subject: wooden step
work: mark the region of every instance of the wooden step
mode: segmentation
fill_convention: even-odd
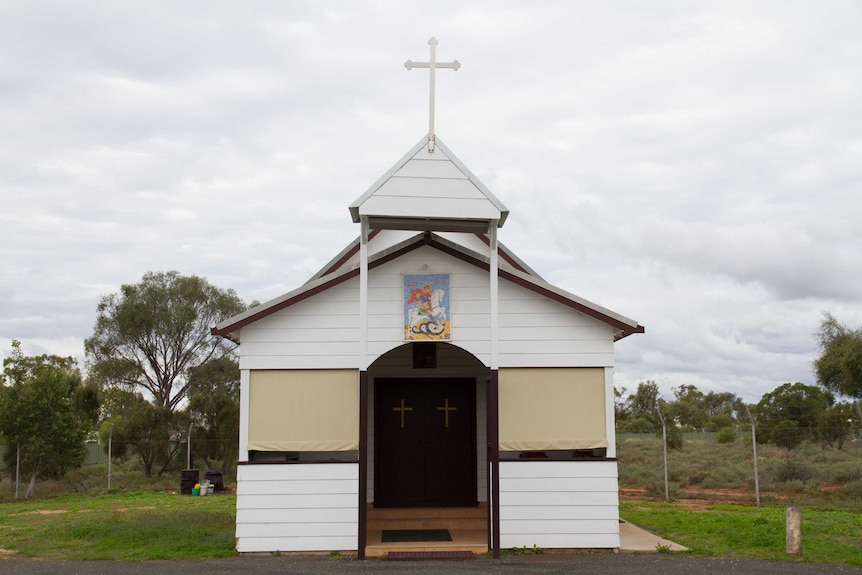
[[[468,507],[428,508],[376,508],[369,506],[367,510],[367,536],[366,555],[370,557],[382,557],[392,553],[468,553],[479,555],[488,552],[487,537],[487,523],[488,513],[487,504],[483,503],[478,506]],[[437,542],[416,542],[382,543],[382,531],[389,529],[448,529],[453,541]]]
[[[435,529],[482,530],[487,528],[487,507],[470,507],[468,508],[398,508],[386,509],[374,508],[368,510],[367,519],[368,530],[401,529]]]
[[[411,553],[426,552],[441,553],[468,552],[476,555],[480,555],[488,551],[486,530],[467,530],[449,529],[450,534],[453,540],[441,542],[417,542],[381,543],[382,532],[369,530],[366,548],[366,557],[383,557],[391,553]]]

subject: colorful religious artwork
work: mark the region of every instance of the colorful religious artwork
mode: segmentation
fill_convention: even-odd
[[[448,315],[449,309],[450,283],[449,274],[416,274],[418,275],[403,275],[404,313],[404,340],[412,341],[423,340],[449,340],[451,336],[451,327]]]

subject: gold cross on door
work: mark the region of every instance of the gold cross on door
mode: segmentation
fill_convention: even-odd
[[[409,411],[413,411],[413,408],[405,407],[405,400],[402,398],[400,401],[400,407],[395,407],[391,409],[394,411],[400,411],[400,426],[403,430],[405,427],[405,412]]]
[[[436,410],[439,411],[443,411],[445,415],[445,428],[449,428],[449,411],[455,411],[459,408],[455,407],[450,407],[448,397],[445,400],[445,405],[442,407],[437,407]]]

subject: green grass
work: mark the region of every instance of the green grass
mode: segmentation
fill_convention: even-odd
[[[71,495],[21,502],[0,504],[0,548],[22,557],[83,560],[106,559],[125,560],[217,558],[234,555],[235,496],[190,497],[161,492],[134,492],[125,494]]]
[[[803,561],[862,565],[862,446],[855,444],[840,452],[811,446],[792,452],[767,448],[760,450],[764,507],[756,508],[750,476],[750,445],[736,444],[726,445],[687,442],[682,450],[670,452],[671,493],[680,499],[672,504],[625,500],[619,509],[623,518],[704,555],[786,560],[784,520],[785,507],[791,505],[803,508]],[[214,558],[235,555],[235,496],[229,493],[206,497],[178,496],[179,477],[146,479],[132,463],[114,466],[111,492],[106,492],[106,467],[88,466],[59,481],[39,482],[36,500],[13,500],[14,487],[6,476],[0,483],[0,556],[4,550],[20,557],[72,560],[114,559],[125,560]],[[653,441],[628,441],[620,447],[620,486],[647,487],[647,494],[664,500],[660,443]],[[732,492],[699,492],[714,487]],[[729,501],[748,505],[729,505]],[[686,501],[687,496],[701,501]]]
[[[621,518],[691,549],[694,553],[711,556],[740,557],[779,560],[788,560],[785,550],[785,507],[752,507],[733,505],[716,505],[698,509],[689,508],[677,503],[622,502],[620,509]],[[838,509],[808,507],[802,510],[803,536],[801,561],[862,565],[862,514]]]

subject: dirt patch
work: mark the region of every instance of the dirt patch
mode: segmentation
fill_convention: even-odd
[[[713,489],[707,489],[694,486],[678,489],[673,496],[673,503],[679,506],[700,511],[706,511],[712,506],[724,504],[750,506],[757,500],[752,490],[723,488]],[[646,501],[664,501],[664,497],[657,497],[647,496],[645,488],[626,486],[620,486],[620,499],[631,502]],[[776,492],[761,492],[761,498],[768,498],[779,502],[786,497]]]
[[[120,507],[112,508],[111,511],[116,512],[122,512],[142,510],[154,510],[158,508],[157,506],[143,506],[139,507]]]
[[[10,557],[16,554],[16,552],[12,550],[8,550],[6,549],[0,548],[0,558]]]
[[[68,510],[58,509],[51,510],[37,510],[19,513],[14,515],[56,515],[68,513]]]

